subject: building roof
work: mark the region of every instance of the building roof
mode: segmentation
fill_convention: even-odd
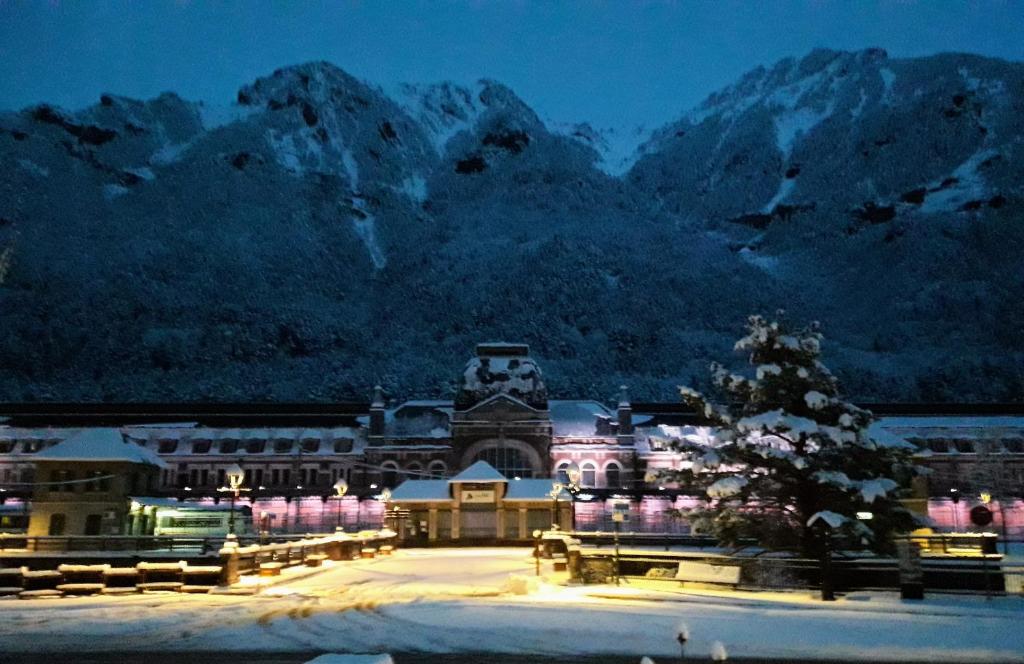
[[[434,480],[407,480],[394,489],[390,497],[391,502],[409,501],[414,502],[446,502],[451,500],[448,481],[440,479]]]
[[[591,437],[596,435],[596,421],[598,416],[613,418],[612,412],[599,402],[592,400],[549,400],[549,408],[554,436],[582,436]]]
[[[53,446],[36,454],[34,458],[43,460],[125,462],[165,467],[167,466],[154,452],[134,443],[127,442],[119,429],[108,427],[84,429]]]
[[[407,480],[393,490],[391,497],[391,502],[447,502],[452,500],[449,484],[449,480]],[[552,479],[522,479],[509,481],[504,501],[551,501]],[[570,494],[564,488],[558,498],[559,502],[571,500]]]
[[[159,507],[185,511],[229,511],[231,508],[227,502],[220,504],[203,503],[192,501],[181,501],[176,498],[144,496],[134,496],[129,499],[143,507]],[[242,505],[236,505],[234,509],[238,511]]]
[[[451,483],[460,482],[507,482],[508,480],[498,471],[492,466],[485,461],[479,460],[458,474],[446,481]]]

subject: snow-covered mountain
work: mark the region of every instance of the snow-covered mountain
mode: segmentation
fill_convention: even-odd
[[[45,105],[0,114],[0,291],[5,343],[0,345],[0,399],[365,399],[367,386],[382,381],[396,396],[447,393],[474,343],[496,337],[530,342],[553,395],[609,395],[624,381],[639,398],[672,399],[677,383],[700,383],[708,359],[723,358],[747,313],[784,307],[797,319],[820,319],[834,341],[827,354],[856,397],[880,399],[1019,398],[1024,395],[1022,175],[1024,64],[953,54],[901,61],[871,50],[854,53],[820,51],[751,72],[668,125],[652,130],[548,123],[501,83],[405,85],[384,91],[325,62],[286,67],[241,88],[231,105],[188,102],[170,93],[144,102],[104,94],[97,105],[74,113]]]

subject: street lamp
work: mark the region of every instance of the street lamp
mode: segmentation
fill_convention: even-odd
[[[950,491],[951,500],[953,504],[954,530],[954,533],[959,530],[959,524],[958,505],[960,501],[960,494],[958,488],[951,488]]]
[[[389,488],[385,487],[379,495],[379,499],[383,507],[381,528],[385,528],[390,527],[388,523],[388,512],[387,505],[390,501],[392,496],[392,492]],[[397,532],[399,531],[397,520],[397,514],[396,516],[393,530]]]
[[[336,530],[342,531],[341,513],[342,499],[347,492],[348,488],[347,484],[343,479],[339,479],[333,486],[336,493],[337,505],[337,519]]]
[[[228,481],[228,486],[218,488],[218,492],[226,492],[231,494],[231,498],[228,529],[230,535],[235,535],[235,504],[241,492],[248,491],[250,489],[242,487],[244,479],[244,470],[236,463],[228,467],[225,472],[226,477]]]
[[[570,530],[575,531],[575,499],[581,488],[580,482],[582,475],[580,467],[576,462],[572,461],[566,466],[565,470],[568,483],[565,489],[570,493],[570,513],[571,517]]]
[[[548,494],[552,499],[552,506],[551,510],[552,522],[552,530],[558,529],[557,518],[557,501],[559,497],[564,489],[564,485],[560,482],[557,481],[552,483],[552,487]]]

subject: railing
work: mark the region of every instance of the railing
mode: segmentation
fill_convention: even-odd
[[[620,533],[620,543],[625,549],[618,554],[611,547],[595,548],[610,542],[611,534],[575,533],[571,536],[582,541],[580,578],[592,582],[603,582],[615,568],[626,582],[659,580],[678,583],[676,571],[680,562],[698,560],[713,564],[741,567],[739,588],[751,590],[803,590],[821,588],[823,563],[819,560],[767,552],[753,547],[733,553],[709,552],[702,550],[717,544],[707,538],[695,538],[694,544],[681,536],[638,533]],[[991,534],[981,535],[940,535],[905,537],[899,539],[918,545],[920,553],[919,571],[921,584],[926,592],[981,594],[1021,594],[1024,590],[1024,540],[1001,541]],[[839,551],[834,554],[831,563],[831,577],[836,590],[846,592],[865,590],[893,590],[901,588],[901,561],[895,558],[875,555],[869,552]],[[1009,549],[1014,555],[1008,557],[995,551]],[[649,545],[643,550],[628,548]]]
[[[170,552],[197,553],[201,555],[213,554],[220,550],[228,539],[224,536],[208,537],[164,536],[30,536],[20,534],[0,534],[0,551],[59,552],[107,551],[112,552]],[[302,540],[312,536],[307,534],[241,535],[234,539],[241,545],[268,544]]]
[[[261,566],[270,563],[279,563],[285,567],[303,564],[310,555],[322,555],[333,561],[351,559],[358,556],[362,548],[367,546],[388,544],[393,547],[396,539],[396,533],[386,529],[375,531],[368,531],[355,534],[339,533],[298,539],[293,541],[244,546],[229,539],[219,551],[224,571],[223,583],[230,584],[237,582],[240,576],[261,572]]]

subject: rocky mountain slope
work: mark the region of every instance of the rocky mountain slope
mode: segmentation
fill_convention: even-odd
[[[104,94],[97,105],[74,113],[45,105],[0,114],[0,296],[4,337],[0,350],[0,398],[11,400],[319,400],[365,398],[370,385],[381,381],[395,397],[447,394],[476,341],[502,339],[529,342],[553,394],[605,397],[626,381],[637,398],[673,399],[675,384],[703,382],[708,360],[725,357],[747,313],[785,308],[796,320],[819,319],[831,340],[826,354],[855,397],[875,399],[1017,399],[1024,395],[1024,259],[1024,178],[1024,65],[960,54],[899,61],[874,50],[855,53],[820,51],[753,71],[628,151],[622,137],[581,125],[548,126],[514,92],[497,82],[402,86],[386,92],[324,62],[284,68],[241,88],[231,106],[213,107],[168,94],[143,102]]]

